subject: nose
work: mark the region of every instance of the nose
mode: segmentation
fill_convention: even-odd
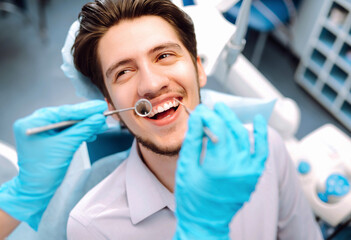
[[[143,66],[139,67],[139,77],[138,92],[139,96],[146,98],[152,98],[157,96],[161,92],[168,87],[169,83],[169,79],[161,70],[161,69],[155,66],[152,66],[152,64],[144,64]]]

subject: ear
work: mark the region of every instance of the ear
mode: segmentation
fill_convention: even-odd
[[[105,98],[105,100],[108,106],[108,110],[111,111],[116,110],[116,109],[113,104],[114,103],[109,102],[107,98]],[[120,120],[117,114],[113,114],[112,116],[115,120],[120,121]]]
[[[201,59],[198,55],[197,60],[197,67],[199,82],[199,86],[200,88],[205,86],[207,82],[207,76],[203,67],[201,60]]]

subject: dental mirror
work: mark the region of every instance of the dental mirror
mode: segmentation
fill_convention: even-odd
[[[152,106],[151,102],[145,99],[141,99],[137,101],[135,105],[135,111],[139,116],[144,117],[148,116],[151,112],[152,110]]]
[[[109,116],[119,112],[122,112],[130,110],[134,110],[138,116],[142,117],[146,117],[150,114],[152,110],[152,106],[151,102],[146,99],[139,99],[136,103],[134,107],[104,112],[104,116]],[[49,130],[63,128],[68,127],[81,121],[83,120],[72,120],[70,121],[65,121],[48,125],[29,129],[25,130],[27,135],[31,135],[47,131]]]
[[[129,108],[121,109],[105,112],[104,115],[107,116],[120,112],[122,112],[130,110],[135,110],[136,114],[140,116],[140,117],[144,117],[148,116],[151,112],[152,110],[152,106],[151,102],[146,99],[139,99],[136,103],[134,107]]]

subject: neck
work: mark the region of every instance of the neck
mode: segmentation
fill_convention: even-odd
[[[140,157],[142,158],[147,166],[150,170],[157,178],[169,191],[173,193],[174,192],[175,178],[175,171],[176,171],[178,155],[172,156],[161,155],[153,152],[145,147],[139,143],[138,144]]]

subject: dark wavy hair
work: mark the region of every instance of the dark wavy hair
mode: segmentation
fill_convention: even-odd
[[[129,20],[140,17],[149,15],[162,17],[166,21],[174,28],[180,40],[189,52],[196,67],[197,50],[197,46],[193,22],[189,16],[170,1],[168,0],[94,0],[96,1],[85,4],[79,14],[78,18],[80,22],[80,28],[75,40],[72,50],[75,66],[77,70],[87,77],[99,88],[102,93],[109,101],[111,100],[104,82],[100,61],[97,54],[98,42],[111,27],[117,24],[122,20]]]

